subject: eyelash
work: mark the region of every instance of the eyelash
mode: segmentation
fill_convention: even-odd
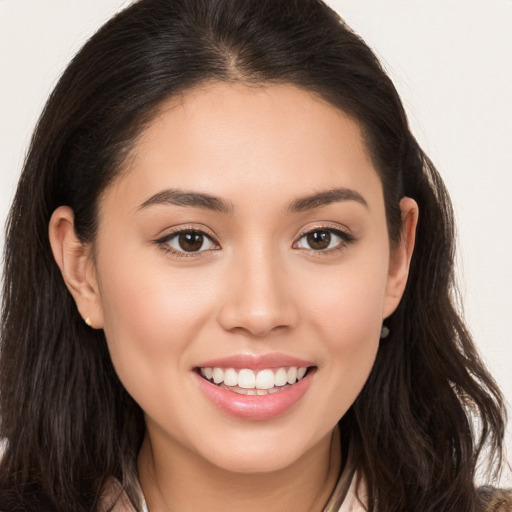
[[[156,240],[156,244],[165,252],[177,257],[196,257],[199,255],[204,255],[201,253],[220,249],[220,246],[215,241],[211,235],[202,230],[195,228],[188,228],[184,227],[172,232]],[[216,247],[205,250],[191,251],[177,250],[169,245],[172,240],[177,238],[181,235],[186,235],[189,234],[193,234],[201,236]]]
[[[154,242],[166,253],[170,253],[177,257],[195,257],[209,251],[221,249],[219,245],[212,236],[202,230],[194,228],[182,228],[165,235]],[[355,242],[356,238],[347,232],[337,228],[321,226],[303,232],[291,247],[311,251],[316,255],[324,256],[343,249],[348,245]],[[181,235],[186,235],[191,234],[202,236],[204,240],[208,240],[214,247],[205,250],[189,251],[175,249],[169,245],[172,240],[177,238]],[[301,248],[297,246],[303,238],[316,233],[326,233],[337,237],[341,240],[333,247],[323,249]]]
[[[346,231],[337,228],[325,226],[320,226],[311,228],[301,234],[293,245],[294,249],[301,240],[310,235],[317,233],[325,233],[336,236],[341,240],[335,245],[337,246],[324,249],[305,248],[305,250],[312,251],[314,255],[323,256],[327,256],[344,249],[349,245],[356,242],[356,238],[351,234]]]

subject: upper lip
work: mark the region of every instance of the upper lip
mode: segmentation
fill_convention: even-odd
[[[227,356],[221,358],[213,359],[199,363],[196,368],[211,368],[215,367],[224,368],[236,368],[240,369],[245,368],[255,370],[285,367],[306,367],[315,366],[313,362],[282,353],[268,353],[263,355],[245,354],[239,354]]]

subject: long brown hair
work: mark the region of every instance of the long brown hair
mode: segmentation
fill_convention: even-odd
[[[372,373],[359,397],[339,423],[344,453],[349,445],[368,490],[369,512],[475,511],[477,496],[474,486],[475,466],[484,445],[490,446],[490,458],[500,467],[505,415],[501,394],[484,367],[455,306],[453,216],[448,194],[436,169],[413,138],[397,92],[368,46],[326,5],[317,0],[140,0],[111,20],[91,38],[69,65],[48,101],[34,135],[8,221],[5,253],[0,368],[0,435],[7,441],[0,467],[0,487],[26,510],[41,509],[43,499],[49,511],[95,511],[102,487],[111,475],[119,480],[135,504],[136,496],[136,458],[144,432],[143,412],[122,387],[111,364],[103,333],[86,328],[53,260],[46,232],[51,213],[62,204],[74,210],[76,235],[85,243],[95,240],[98,198],[114,177],[133,142],[166,98],[207,80],[288,83],[316,93],[358,120],[383,186],[390,240],[397,243],[401,227],[399,200],[405,195],[415,199],[421,211],[408,285],[398,309],[386,322],[392,334],[381,344]]]

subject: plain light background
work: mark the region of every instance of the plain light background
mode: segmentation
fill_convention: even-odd
[[[337,10],[347,22],[377,53],[394,82],[403,100],[414,133],[443,176],[453,199],[459,231],[459,253],[457,262],[460,286],[465,303],[465,316],[483,357],[500,385],[508,401],[512,402],[512,341],[509,331],[512,312],[512,145],[512,0],[330,0],[329,4]],[[0,225],[4,223],[34,125],[47,97],[67,63],[90,35],[115,12],[131,2],[126,0],[0,0]],[[509,425],[508,450],[512,455],[512,429]],[[512,476],[504,476],[504,482],[512,486]],[[3,247],[3,231],[0,242]]]

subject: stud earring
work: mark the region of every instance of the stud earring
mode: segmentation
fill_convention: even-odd
[[[387,338],[390,333],[390,330],[387,326],[383,325],[381,331],[380,338],[383,339]]]
[[[85,323],[88,327],[92,327],[91,321],[90,317],[87,317],[84,321]]]

